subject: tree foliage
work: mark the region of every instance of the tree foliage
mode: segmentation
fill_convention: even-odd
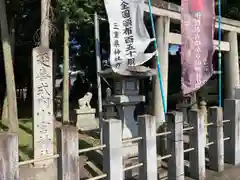
[[[93,24],[93,16],[94,12],[98,12],[100,14],[104,14],[103,11],[104,10],[103,5],[103,1],[101,0],[57,0],[57,10],[56,12],[58,13],[59,17],[63,17],[68,16],[71,24],[81,25],[82,24]]]

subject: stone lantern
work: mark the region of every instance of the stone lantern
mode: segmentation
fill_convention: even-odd
[[[145,95],[139,95],[139,80],[151,76],[155,75],[154,70],[143,66],[133,67],[130,69],[119,74],[114,73],[111,69],[107,69],[101,72],[100,75],[108,78],[112,78],[114,80],[113,89],[113,95],[107,98],[107,99],[103,105],[106,109],[111,109],[111,111],[106,111],[112,113],[114,107],[117,109],[116,116],[117,119],[122,120],[123,124],[122,135],[124,140],[133,138],[138,136],[138,130],[137,121],[134,116],[134,112],[137,104],[142,103],[140,102],[145,102]],[[124,150],[123,154],[124,158],[128,158],[133,157],[137,155],[137,145],[132,143],[127,143],[122,146],[124,146]],[[110,115],[107,114],[104,116],[110,118]]]

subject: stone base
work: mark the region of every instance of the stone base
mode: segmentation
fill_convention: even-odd
[[[89,131],[94,130],[99,128],[99,124],[98,121],[95,116],[96,110],[94,109],[89,109],[85,108],[87,109],[77,109],[75,110],[76,112],[77,117],[76,126],[78,129],[78,130],[83,131]]]

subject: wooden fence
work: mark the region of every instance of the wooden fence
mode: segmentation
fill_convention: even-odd
[[[168,180],[184,180],[185,176],[185,165],[184,154],[189,152],[189,164],[188,168],[190,177],[196,179],[202,180],[206,178],[206,161],[211,169],[219,172],[224,170],[224,162],[235,165],[240,163],[240,105],[240,100],[225,100],[224,107],[224,112],[222,112],[222,108],[216,107],[209,108],[208,113],[208,123],[204,124],[204,115],[197,110],[191,110],[189,114],[190,121],[190,127],[184,128],[183,124],[183,116],[182,112],[173,112],[167,113],[167,132],[156,133],[156,126],[155,119],[149,115],[139,116],[138,120],[139,136],[129,140],[122,140],[122,124],[120,120],[115,119],[111,119],[104,121],[103,145],[79,150],[79,146],[78,131],[76,127],[65,125],[57,130],[57,154],[43,159],[36,159],[23,162],[19,162],[18,155],[18,136],[15,134],[5,133],[0,135],[0,158],[0,180],[19,180],[19,166],[49,159],[58,159],[58,180],[80,180],[79,163],[79,154],[95,150],[102,149],[103,153],[103,174],[88,180],[104,179],[109,180],[124,180],[124,172],[132,169],[139,168],[139,172],[138,179],[143,180],[157,180],[159,175],[157,171],[157,161],[166,161],[168,164]],[[138,163],[129,167],[124,167],[123,162],[123,144],[131,142],[138,142],[139,151],[138,152]],[[157,156],[157,138],[167,136],[167,154],[161,157]],[[188,131],[189,137],[189,148],[184,150],[184,133]],[[208,128],[208,139],[206,142],[205,129],[206,125]],[[208,149],[209,156],[207,161],[205,155],[205,149]]]

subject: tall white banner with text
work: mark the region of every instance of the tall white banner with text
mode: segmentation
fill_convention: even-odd
[[[155,55],[155,52],[151,53],[144,53],[147,48],[153,39],[151,39],[149,35],[145,26],[143,18],[144,12],[143,10],[144,0],[104,0],[105,5],[108,16],[110,32],[110,44],[111,48],[110,57],[110,63],[114,72],[120,73],[125,70],[130,66],[137,66],[143,64]]]

